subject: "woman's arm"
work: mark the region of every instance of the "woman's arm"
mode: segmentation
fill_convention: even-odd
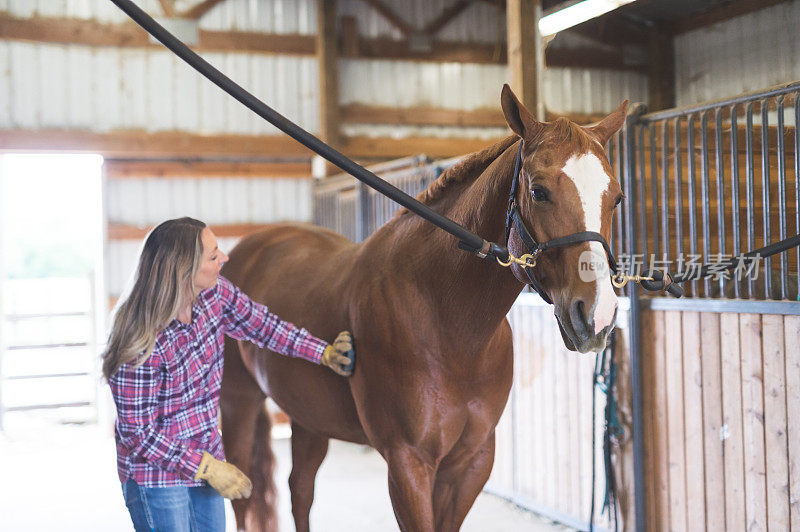
[[[162,385],[161,370],[151,359],[137,367],[127,364],[122,366],[109,382],[117,410],[117,428],[121,443],[131,453],[164,470],[177,472],[189,479],[193,479],[203,456],[202,451],[190,448],[165,435],[158,418],[158,394]]]
[[[305,359],[319,364],[328,343],[312,335],[308,331],[280,318],[265,306],[253,301],[230,281],[220,276],[218,282],[217,291],[222,305],[223,325],[226,334],[236,339],[250,341],[261,347],[289,356]]]

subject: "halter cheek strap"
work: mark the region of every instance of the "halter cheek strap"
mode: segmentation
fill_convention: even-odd
[[[512,225],[533,261],[527,261],[521,266],[529,280],[528,284],[549,304],[552,304],[552,300],[536,277],[534,270],[538,256],[544,251],[554,248],[569,246],[585,242],[595,241],[601,243],[605,251],[611,272],[617,273],[617,265],[610,247],[604,237],[599,232],[587,231],[579,232],[556,238],[540,243],[535,240],[526,226],[519,212],[516,200],[519,186],[524,141],[521,140],[516,159],[507,212],[505,232],[506,246],[508,247]]]

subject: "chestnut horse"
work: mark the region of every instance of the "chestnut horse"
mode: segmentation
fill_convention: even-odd
[[[233,502],[238,526],[249,531],[276,529],[269,428],[264,398],[271,397],[291,418],[292,469],[289,481],[296,530],[308,531],[316,472],[327,453],[329,438],[373,446],[387,462],[390,498],[401,530],[418,531],[457,531],[491,473],[494,456],[495,427],[505,407],[512,383],[512,336],[506,315],[526,282],[524,272],[457,250],[455,238],[404,209],[360,245],[328,230],[308,225],[280,224],[246,238],[234,248],[222,273],[249,295],[285,319],[308,328],[314,335],[332,340],[340,330],[352,330],[356,352],[355,372],[345,379],[325,368],[228,339],[222,390],[222,431],[228,460],[250,475],[255,487],[251,498]],[[422,202],[488,240],[503,243],[506,212],[519,139],[525,140],[517,203],[531,234],[540,241],[590,229],[610,239],[612,211],[622,196],[603,147],[624,121],[627,102],[593,128],[581,127],[562,117],[550,123],[537,122],[506,85],[501,100],[506,120],[515,134],[453,166],[418,197]],[[583,243],[544,252],[535,268],[537,277],[552,299],[567,346],[582,351],[602,349],[615,318],[617,301],[608,276],[587,282],[579,276],[579,256],[590,249],[606,257],[599,242]],[[522,254],[520,236],[513,229],[507,246],[516,257]],[[347,504],[354,494],[340,494]]]

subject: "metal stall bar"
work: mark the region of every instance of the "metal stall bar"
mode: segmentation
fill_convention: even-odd
[[[636,167],[640,169],[641,177],[638,181],[637,200],[640,207],[638,210],[638,218],[640,242],[638,251],[641,255],[644,262],[648,260],[648,250],[647,239],[648,235],[647,226],[646,189],[646,182],[644,158],[644,132],[646,128],[643,126],[636,129],[636,146],[642,147],[642,149],[633,149],[637,157]],[[636,221],[636,218],[631,219]]]
[[[668,162],[669,142],[669,121],[665,119],[662,123],[662,165],[661,188],[662,203],[660,211],[661,213],[661,228],[662,234],[661,239],[663,259],[667,265],[670,263],[669,229],[669,168]]]
[[[640,319],[639,290],[638,283],[628,283],[628,294],[630,305],[629,351],[630,361],[630,374],[632,398],[632,417],[634,484],[635,530],[644,532],[646,520],[645,516],[646,508],[644,474],[644,441],[642,395],[642,374],[640,352]],[[629,193],[631,198],[637,198],[636,145],[636,131],[639,117],[644,113],[645,108],[642,104],[633,108],[625,128],[625,190]],[[638,206],[636,201],[631,201],[626,206],[629,222],[626,226],[627,240],[631,257],[636,253],[637,231],[636,223]],[[643,203],[641,207],[644,211],[646,207]]]
[[[739,184],[738,147],[738,118],[737,114],[738,108],[735,104],[731,106],[731,175],[732,203],[733,255],[738,257],[741,253],[740,216]],[[740,285],[737,279],[733,279],[734,293],[734,297],[738,299],[740,296]]]
[[[787,238],[786,219],[787,214],[786,203],[786,173],[784,135],[784,100],[785,96],[783,95],[777,97],[777,152],[778,172],[779,228],[779,240],[783,240]],[[780,254],[781,276],[781,299],[784,300],[788,298],[788,258],[786,253]]]
[[[701,118],[701,205],[703,235],[703,258],[702,263],[711,262],[711,248],[710,243],[711,239],[710,222],[710,205],[709,162],[708,133],[708,111],[703,111]],[[704,296],[709,298],[710,290],[710,277],[706,277],[703,282]]]
[[[768,116],[768,110],[769,104],[766,98],[761,101],[761,144],[762,188],[762,202],[763,246],[769,245],[771,239],[770,212],[770,185],[769,181],[770,173],[769,163]],[[765,284],[764,291],[764,295],[765,299],[770,299],[772,295],[771,257],[766,257],[764,265]]]
[[[746,115],[746,151],[745,155],[746,175],[746,181],[747,221],[747,249],[755,249],[754,206],[754,172],[753,149],[753,102],[749,102],[746,107],[745,111]],[[752,299],[754,292],[754,283],[752,277],[748,276],[748,297]]]
[[[652,210],[652,222],[653,244],[652,253],[654,257],[658,253],[659,245],[659,218],[658,214],[661,210],[658,200],[658,194],[659,190],[658,183],[658,178],[657,157],[656,152],[657,148],[656,144],[656,124],[651,124],[649,128],[650,146],[651,182],[650,186]],[[643,236],[646,240],[647,235]]]
[[[725,258],[727,249],[726,244],[725,199],[724,186],[725,182],[724,177],[724,163],[722,147],[722,108],[718,108],[715,112],[715,153],[716,175],[717,177],[716,184],[718,235],[718,252],[721,258]],[[725,282],[725,276],[720,276],[719,285],[720,297],[724,296]]]
[[[683,192],[681,156],[681,117],[679,116],[674,119],[674,163],[675,173],[674,177],[675,187],[675,217],[676,221],[675,225],[676,235],[676,259],[680,260],[683,254],[683,217],[682,213],[683,205]]]
[[[690,236],[689,245],[690,261],[697,260],[697,236],[696,203],[695,178],[694,128],[694,124],[695,114],[689,114],[687,121],[687,152],[688,206],[689,232]],[[698,296],[697,281],[693,280],[690,283],[692,296]],[[700,259],[699,264],[704,263]]]
[[[800,128],[800,91],[794,94],[794,126],[795,130],[794,137],[794,144],[795,192],[795,231],[800,233],[800,130],[797,128]],[[797,278],[798,292],[796,295],[797,299],[800,300],[800,247],[796,249]]]

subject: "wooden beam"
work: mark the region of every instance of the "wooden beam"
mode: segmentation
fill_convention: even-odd
[[[538,23],[541,16],[541,0],[507,0],[507,21],[508,61],[510,72],[510,84],[516,95],[525,106],[540,120],[544,120],[544,106],[540,89],[540,75],[543,67],[544,59],[542,55],[542,41],[538,31]]]
[[[356,158],[399,158],[411,155],[426,154],[433,158],[447,158],[467,154],[481,150],[500,140],[502,137],[493,139],[420,137],[407,137],[392,139],[384,137],[361,137],[348,137],[344,139],[341,151],[351,157]]]
[[[109,223],[107,227],[107,238],[110,240],[142,240],[154,226],[139,226],[113,223]],[[271,224],[239,224],[217,225],[209,224],[209,226],[216,236],[222,238],[237,237],[241,237],[266,229]]]
[[[174,0],[159,0],[159,3],[166,17],[171,18],[175,17],[176,13],[174,7]]]
[[[147,33],[135,23],[110,24],[89,20],[44,17],[24,18],[15,17],[0,12],[0,39],[94,46],[156,48],[163,49],[162,45],[151,42]],[[315,51],[315,37],[306,35],[282,34],[270,34],[251,32],[210,31],[200,29],[199,34],[199,44],[191,48],[197,51],[220,52],[242,51],[271,54],[313,55]]]
[[[309,162],[237,162],[215,161],[161,161],[155,160],[105,159],[104,164],[105,174],[108,179],[136,179],[157,177],[162,178],[189,178],[193,179],[229,177],[234,178],[285,178],[306,179],[311,177],[311,166]]]
[[[407,125],[426,125],[460,127],[501,127],[506,125],[503,115],[499,108],[495,109],[484,108],[469,111],[421,106],[405,108],[386,107],[357,104],[342,106],[341,113],[343,122],[350,123]]]
[[[219,4],[225,0],[204,0],[183,12],[180,16],[183,18],[198,20],[202,18],[208,12]]]
[[[701,14],[697,15],[691,16],[675,23],[675,34],[679,34],[721,22],[755,11],[783,3],[790,0],[740,0],[729,2],[724,5]]]
[[[335,148],[340,144],[339,95],[338,63],[339,59],[336,26],[336,0],[317,0],[317,10],[318,28],[317,45],[319,101],[320,109],[320,138]]]
[[[474,2],[471,0],[457,0],[453,3],[444,9],[437,18],[425,25],[422,32],[430,35],[434,35],[440,31],[463,11]]]
[[[355,104],[350,104],[341,107],[342,121],[346,123],[407,125],[424,125],[454,127],[503,127],[507,125],[501,109],[485,108],[469,110],[448,109],[422,106],[401,108]],[[548,110],[545,119],[549,121],[562,116],[566,117],[578,124],[584,125],[596,122],[604,118],[606,114],[566,113],[555,112]]]
[[[150,133],[138,131],[127,131],[107,133],[90,132],[78,130],[0,130],[0,152],[36,151],[41,152],[82,152],[97,153],[110,158],[144,159],[148,158],[173,159],[189,159],[201,157],[258,158],[311,158],[311,152],[288,136],[208,135],[195,135],[178,131]],[[426,153],[432,157],[448,157],[466,154],[486,147],[498,139],[487,139],[440,137],[344,137],[340,151],[351,157],[367,159],[384,159]]]
[[[0,145],[3,151],[56,151],[97,153],[107,157],[126,158],[159,158],[234,157],[245,158],[290,157],[305,158],[310,157],[310,151],[286,135],[202,135],[176,131],[163,132],[121,131],[103,133],[80,130],[26,130],[0,130]]]
[[[659,25],[655,25],[651,30],[648,47],[649,55],[648,67],[649,83],[649,98],[648,111],[654,111],[673,108],[675,104],[675,65],[674,42],[672,34]]]
[[[407,36],[415,32],[415,29],[403,19],[388,6],[380,0],[361,0],[375,10],[386,20]]]
[[[133,23],[110,24],[72,19],[50,18],[19,18],[0,13],[0,40],[12,40],[93,46],[128,47],[163,49],[162,45],[151,43],[145,31]],[[487,64],[504,64],[507,56],[505,47],[485,44],[433,41],[429,51],[414,49],[408,40],[398,41],[385,38],[359,39],[349,34],[341,46],[340,56],[345,58],[388,59],[440,62],[457,62]],[[191,48],[199,52],[239,52],[309,56],[316,53],[316,36],[246,32],[209,31],[200,29],[199,44]],[[545,54],[547,66],[623,69],[643,71],[645,67],[624,65],[621,55],[589,49],[574,51],[547,50]]]

